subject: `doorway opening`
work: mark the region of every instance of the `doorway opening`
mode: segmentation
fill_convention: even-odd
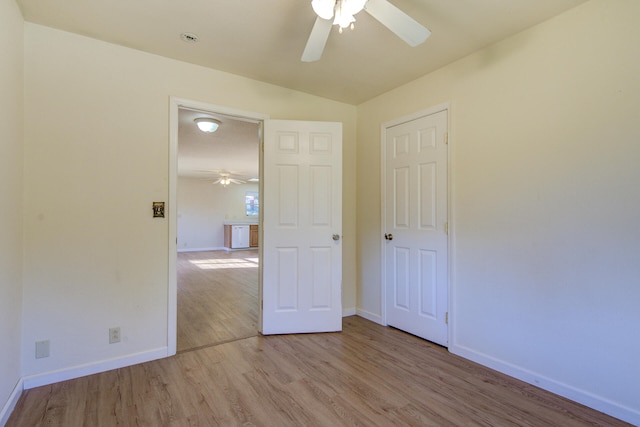
[[[191,101],[171,98],[170,184],[169,211],[170,215],[169,238],[169,304],[168,353],[183,352],[257,335],[259,330],[260,262],[261,258],[259,226],[260,222],[259,203],[261,191],[260,174],[260,153],[262,121],[266,116]],[[227,230],[241,224],[251,231],[251,242],[231,243]],[[195,118],[211,117],[220,122],[218,130],[212,133],[201,132],[196,125]],[[247,195],[251,195],[252,204],[249,209],[246,205]]]
[[[257,123],[259,132],[259,199],[268,201],[259,208],[258,255],[258,330],[263,334],[301,333],[337,331],[342,329],[342,311],[341,294],[342,270],[342,123],[286,120],[268,120],[268,116],[178,99],[170,98],[169,208],[168,295],[167,356],[175,355],[177,346],[177,305],[178,199],[178,166],[179,112],[181,108]]]

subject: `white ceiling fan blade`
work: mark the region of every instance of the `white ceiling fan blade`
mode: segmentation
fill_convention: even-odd
[[[422,43],[430,36],[431,32],[425,27],[406,14],[395,6],[386,0],[368,0],[365,6],[365,10],[373,17],[385,26],[412,47],[414,47]]]
[[[232,183],[237,184],[244,184],[245,182],[246,181],[231,178],[228,180]]]
[[[319,60],[321,57],[332,27],[332,21],[323,19],[319,17],[317,17],[302,55],[301,60],[304,62],[311,62]]]

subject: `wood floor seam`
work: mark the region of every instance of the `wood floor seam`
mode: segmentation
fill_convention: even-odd
[[[218,346],[226,344],[240,341],[252,338],[258,337],[260,335],[257,333],[255,334],[231,339],[204,345],[197,347],[184,349],[176,352],[176,355],[187,353]]]

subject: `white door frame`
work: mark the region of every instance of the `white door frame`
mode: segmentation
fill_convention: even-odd
[[[447,189],[448,205],[447,220],[448,224],[447,247],[447,258],[448,264],[447,268],[448,276],[447,286],[448,294],[447,302],[448,306],[448,340],[451,346],[451,342],[453,326],[452,321],[453,317],[452,303],[453,263],[453,242],[454,230],[452,218],[454,218],[452,198],[453,192],[452,167],[452,139],[450,134],[451,112],[450,103],[446,102],[384,123],[381,126],[381,229],[379,237],[382,242],[386,227],[386,205],[387,201],[386,186],[386,147],[387,143],[386,138],[387,129],[426,116],[444,111],[448,111],[447,118],[448,149],[447,158]],[[386,253],[386,245],[381,244],[381,320],[383,325],[388,325],[387,321],[386,300],[386,263],[384,262]]]
[[[167,304],[167,356],[175,355],[177,346],[177,172],[178,150],[178,114],[181,107],[212,113],[218,113],[258,122],[262,130],[262,122],[270,117],[266,114],[248,111],[171,96],[169,101],[170,107],[169,116],[169,191],[167,211],[169,228],[168,239],[168,281]],[[262,154],[260,150],[260,175],[262,175]],[[262,265],[262,250],[259,249],[259,264]],[[262,193],[262,179],[260,179],[260,193]],[[262,135],[260,135],[260,145],[262,145]],[[262,285],[260,280],[259,286],[260,290]]]

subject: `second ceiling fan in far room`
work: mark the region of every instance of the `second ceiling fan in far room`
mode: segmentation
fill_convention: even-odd
[[[424,42],[431,34],[430,30],[419,23],[387,0],[312,0],[312,9],[318,14],[301,58],[302,62],[311,62],[320,60],[331,30],[332,25],[338,25],[340,29],[352,27],[355,20],[354,15],[363,10],[369,14],[412,47],[416,46]]]
[[[220,174],[219,172],[219,177],[217,180],[213,181],[213,184],[219,184],[223,186],[224,187],[228,186],[230,184],[242,184],[246,181],[238,179],[232,178],[231,178],[229,173],[227,173],[221,172]]]

